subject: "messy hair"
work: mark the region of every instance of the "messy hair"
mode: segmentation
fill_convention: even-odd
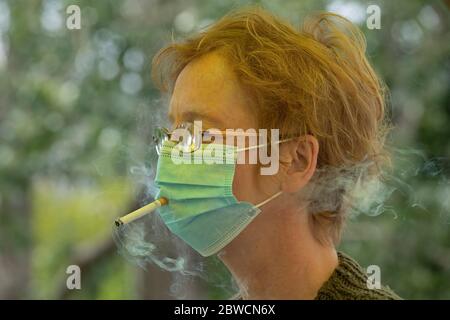
[[[315,195],[317,199],[309,198],[310,220],[314,235],[321,241],[338,243],[349,206],[350,189],[361,181],[361,177],[378,176],[382,165],[390,161],[384,145],[389,126],[386,115],[385,90],[381,81],[369,63],[365,54],[366,44],[364,36],[358,28],[345,18],[336,14],[321,12],[307,17],[299,28],[259,7],[252,6],[233,11],[197,34],[179,42],[174,41],[157,53],[152,62],[152,78],[157,87],[164,93],[171,93],[178,75],[187,64],[208,53],[217,51],[226,59],[242,85],[251,97],[258,119],[259,126],[263,128],[279,128],[282,136],[296,136],[310,134],[317,138],[320,146],[318,155],[317,170],[309,186],[308,195]],[[345,182],[338,185],[334,175],[346,175]],[[362,163],[364,170],[355,172],[350,169]]]

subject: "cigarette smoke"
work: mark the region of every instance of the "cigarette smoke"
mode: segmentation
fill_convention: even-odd
[[[395,219],[398,215],[395,209],[395,201],[413,208],[427,211],[429,199],[437,196],[440,207],[437,213],[449,224],[450,205],[449,163],[447,158],[427,159],[423,152],[417,150],[393,148],[390,151],[393,161],[393,169],[383,170],[379,176],[368,176],[367,171],[374,164],[367,161],[341,167],[323,167],[317,170],[313,182],[299,194],[299,198],[309,202],[309,213],[338,210],[342,205],[342,193],[348,206],[347,215],[353,218],[363,215],[375,217],[387,212]],[[245,289],[245,285],[236,283],[217,257],[205,258],[199,255],[169,231],[157,213],[153,213],[114,231],[114,237],[120,253],[133,263],[145,269],[150,263],[173,274],[172,284],[168,288],[171,295],[180,299],[188,297],[188,288],[196,278],[205,286],[214,287],[226,293],[231,298]],[[152,131],[155,126],[167,126],[165,113],[167,101],[157,100],[152,107],[143,108],[138,116],[138,135],[144,138],[140,145],[130,146],[131,162],[129,172],[142,196],[142,206],[154,200],[157,190],[153,182],[156,169],[157,155],[151,143]]]
[[[144,269],[150,264],[154,265],[165,271],[170,272],[172,276],[172,284],[168,286],[168,293],[175,298],[179,299],[192,298],[189,292],[189,288],[196,287],[214,287],[230,296],[236,293],[238,289],[231,276],[227,272],[221,261],[216,257],[203,257],[170,232],[156,211],[131,223],[124,225],[113,231],[113,237],[118,248],[119,253],[132,263]],[[151,202],[155,199],[157,189],[154,184],[154,179],[156,171],[157,155],[152,140],[153,130],[156,126],[171,127],[167,121],[167,99],[154,100],[151,106],[142,106],[137,117],[139,141],[129,147],[129,174],[136,187],[135,192],[140,199],[140,205],[142,206]]]

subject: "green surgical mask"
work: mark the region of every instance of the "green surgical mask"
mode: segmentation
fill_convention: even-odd
[[[217,152],[211,152],[211,145],[203,145],[194,153],[187,155],[192,161],[187,164],[186,153],[181,154],[176,151],[174,141],[165,141],[161,149],[158,162],[155,183],[159,190],[156,198],[164,197],[169,199],[169,204],[159,209],[160,215],[167,226],[171,231],[203,256],[209,256],[217,253],[235,238],[257,215],[260,211],[260,207],[281,194],[279,192],[257,205],[237,200],[233,194],[232,189],[233,180],[236,167],[237,152],[242,151],[233,146],[221,145],[222,149],[213,149]]]

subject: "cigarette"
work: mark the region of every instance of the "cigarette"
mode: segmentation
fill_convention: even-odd
[[[135,220],[140,218],[145,215],[150,213],[160,207],[168,204],[168,199],[164,197],[161,198],[156,200],[147,205],[136,210],[126,215],[115,220],[115,225],[118,227],[124,224],[127,224]]]

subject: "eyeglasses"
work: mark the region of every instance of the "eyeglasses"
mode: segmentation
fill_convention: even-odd
[[[172,131],[164,127],[157,127],[154,131],[153,140],[158,155],[160,155],[161,149],[165,141],[172,141],[177,142],[177,148],[186,153],[192,153],[199,149],[202,144],[207,144],[215,142],[212,138],[219,134],[228,135],[233,135],[237,136],[241,135],[250,136],[257,136],[257,132],[235,132],[231,131],[211,130],[202,131],[198,126],[191,122],[183,122]]]

